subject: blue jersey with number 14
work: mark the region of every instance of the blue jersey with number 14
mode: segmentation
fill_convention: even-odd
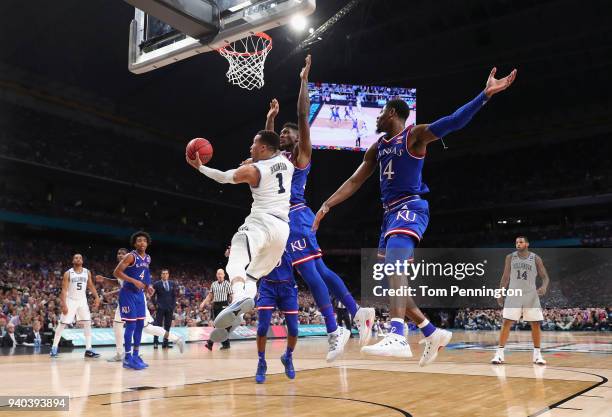
[[[429,192],[429,188],[422,180],[422,171],[425,156],[412,155],[408,149],[408,139],[412,126],[409,126],[397,135],[389,139],[384,136],[378,139],[377,158],[380,170],[380,179],[381,197],[383,204],[387,205],[406,196],[419,195]]]
[[[147,286],[151,284],[151,278],[149,268],[151,261],[151,257],[146,254],[142,257],[141,257],[136,250],[131,252],[134,258],[134,262],[123,271],[129,277],[142,282]],[[122,288],[130,290],[136,292],[142,292],[143,290],[137,288],[133,283],[129,282],[124,282]]]

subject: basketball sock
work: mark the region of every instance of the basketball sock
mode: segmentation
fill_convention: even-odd
[[[292,358],[293,348],[289,347],[287,347],[286,352],[286,357],[288,358]]]
[[[92,348],[92,340],[91,323],[90,321],[86,321],[85,323],[84,321],[84,333],[86,346],[86,350],[91,350]]]
[[[330,298],[329,291],[317,269],[315,264],[312,260],[298,265],[296,267],[309,288],[314,299],[325,320],[326,327],[328,333],[334,332],[337,328],[337,324]]]
[[[258,351],[258,356],[259,360],[265,360],[265,351]]]
[[[391,325],[390,332],[403,337],[404,335],[404,320],[400,318],[392,318],[390,324]]]
[[[245,292],[246,294],[245,287],[245,282],[241,279],[237,279],[233,281],[232,280],[231,285],[232,293],[234,302],[239,301],[240,301],[245,298]]]
[[[124,334],[124,344],[126,355],[126,356],[131,353],[132,347],[132,342],[136,326],[136,322],[134,321],[128,321],[125,323]]]
[[[143,327],[143,332],[147,334],[160,337],[164,337],[166,333],[166,330],[162,327],[149,324],[149,325]]]
[[[329,305],[321,309],[320,310],[324,318],[325,323],[327,332],[328,334],[331,333],[335,332],[338,328],[333,308],[330,303]]]
[[[321,258],[319,258],[314,260],[317,270],[323,279],[326,285],[335,297],[341,301],[346,307],[351,316],[354,317],[359,307],[347,288],[342,278],[339,276],[326,265]]]
[[[133,338],[134,338],[134,353],[136,356],[141,342],[144,325],[144,320],[138,320],[136,321],[135,326]]]
[[[534,354],[539,355],[541,354],[540,348],[534,348]]]
[[[55,333],[54,337],[53,346],[55,348],[57,348],[61,339],[61,335],[65,327],[65,325],[64,324],[60,322],[57,327]]]
[[[428,337],[435,332],[436,328],[433,324],[430,323],[428,319],[424,319],[420,324],[417,325],[425,337]]]
[[[117,354],[121,355],[124,353],[123,342],[122,344],[124,328],[123,322],[116,322],[116,320],[113,324],[113,329],[115,337],[115,341]]]

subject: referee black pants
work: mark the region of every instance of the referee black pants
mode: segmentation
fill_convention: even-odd
[[[214,302],[213,305],[213,315],[212,319],[214,320],[221,311],[229,305],[230,304],[226,301],[222,302]],[[230,345],[229,337],[226,341],[222,342],[222,346],[224,346],[229,347]]]

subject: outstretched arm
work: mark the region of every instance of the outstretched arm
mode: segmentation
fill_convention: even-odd
[[[310,109],[310,104],[308,86],[308,78],[311,65],[311,55],[307,55],[304,68],[302,68],[300,75],[301,83],[298,101],[298,130],[299,134],[298,153],[296,163],[298,168],[304,168],[310,163],[312,155],[312,145],[310,137],[309,115]]]
[[[457,110],[451,115],[444,117],[429,125],[425,124],[416,126],[412,129],[411,134],[414,138],[411,142],[411,151],[416,154],[421,155],[425,154],[427,145],[431,142],[443,137],[462,128],[468,124],[474,116],[492,96],[506,89],[513,83],[516,78],[517,70],[515,69],[507,76],[501,79],[495,79],[496,68],[493,68],[488,78],[485,89],[474,99]]]
[[[274,131],[275,123],[275,119],[279,112],[279,105],[278,101],[275,97],[270,103],[270,108],[267,114],[266,122],[265,126],[265,130],[272,131]]]
[[[333,206],[337,205],[344,201],[354,194],[371,175],[372,175],[376,168],[376,162],[377,142],[374,142],[367,151],[361,164],[349,179],[343,183],[333,195],[323,203],[316,215],[312,228],[314,230],[318,229],[320,222]]]
[[[196,151],[195,159],[190,159],[187,155],[186,158],[187,163],[203,174],[219,183],[224,184],[228,183],[235,184],[246,183],[254,187],[258,186],[260,179],[260,172],[253,164],[246,164],[239,167],[239,168],[226,171],[217,170],[203,165]]]

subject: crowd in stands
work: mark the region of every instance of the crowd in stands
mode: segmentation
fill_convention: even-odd
[[[553,331],[576,331],[580,330],[591,331],[597,331],[612,330],[612,307],[597,307],[595,308],[544,308],[543,313],[544,319],[541,326],[542,330]],[[454,321],[454,328],[469,330],[500,330],[503,320],[501,309],[466,309],[457,311]],[[521,320],[516,323],[516,328],[523,330],[530,329],[530,323]]]
[[[63,273],[71,267],[70,263],[73,247],[40,239],[35,241],[23,240],[3,240],[0,244],[0,337],[12,326],[19,332],[20,328],[28,329],[36,320],[41,324],[43,331],[51,331],[57,326],[60,314],[60,296]],[[177,306],[174,313],[173,326],[207,326],[211,324],[211,312],[208,308],[200,309],[200,304],[207,295],[215,273],[214,267],[206,267],[199,264],[177,262],[170,265],[162,265],[169,268],[172,280],[178,283]],[[116,287],[105,284],[96,284],[101,300],[100,308],[94,309],[92,300],[90,300],[93,327],[112,327],[117,301]],[[116,264],[113,247],[99,249],[104,253],[85,257],[85,267],[95,275],[110,277]],[[318,310],[310,293],[301,290],[299,294],[299,320],[301,324],[319,324],[323,323],[321,314]],[[253,312],[245,315],[244,320],[246,325],[256,325],[257,314]],[[276,311],[273,317],[273,324],[284,324],[284,317]],[[149,310],[155,316],[155,305],[149,301]],[[161,266],[153,270],[154,279],[158,278],[156,273],[161,270]],[[204,264],[214,265],[216,261],[205,259]]]

